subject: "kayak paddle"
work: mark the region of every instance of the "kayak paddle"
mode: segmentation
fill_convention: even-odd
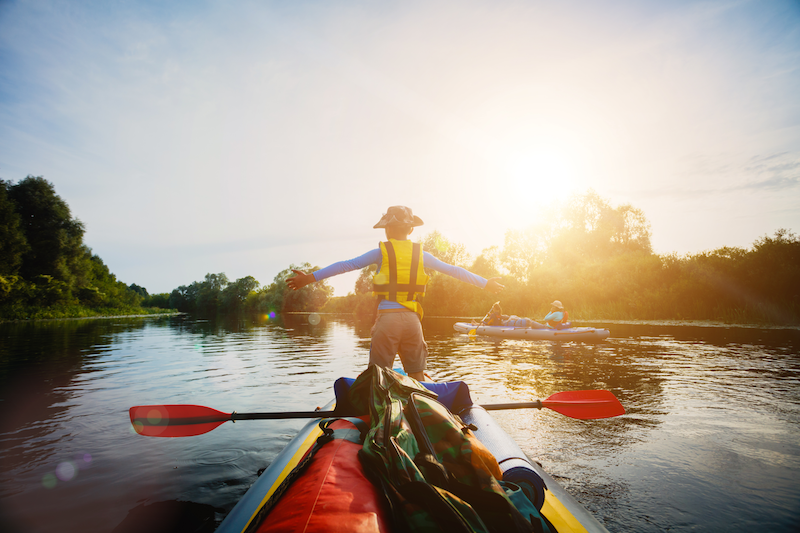
[[[141,435],[157,437],[183,437],[199,435],[209,432],[227,421],[248,420],[260,420],[302,418],[324,418],[345,416],[335,411],[318,410],[314,411],[258,413],[225,413],[212,408],[195,405],[149,405],[130,407],[129,414],[134,430]],[[587,391],[571,391],[556,393],[541,401],[482,405],[485,410],[497,410],[527,408],[548,408],[569,417],[583,420],[615,417],[625,413],[624,408],[610,390],[589,390]]]
[[[547,408],[569,417],[584,420],[598,419],[615,417],[624,414],[625,410],[614,394],[606,390],[585,390],[583,391],[568,391],[551,394],[547,399],[530,402],[524,402],[501,404],[489,404],[480,406],[487,410],[495,410],[525,408]]]

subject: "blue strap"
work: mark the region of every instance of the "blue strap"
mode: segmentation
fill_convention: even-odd
[[[438,401],[445,405],[451,412],[457,412],[473,404],[467,384],[460,381],[455,381],[451,382],[439,382],[435,383],[427,382],[422,382],[422,385],[438,395]],[[334,390],[336,398],[336,409],[348,414],[359,414],[349,401],[348,392],[350,387],[356,379],[343,377],[336,380],[334,384]]]

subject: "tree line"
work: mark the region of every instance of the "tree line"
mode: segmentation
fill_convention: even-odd
[[[52,184],[41,177],[30,176],[16,183],[0,180],[0,319],[52,318],[153,312],[141,306],[148,296],[145,288],[120,282],[99,257],[83,241],[85,229],[81,221],[73,217],[66,202],[57,195]]]
[[[549,302],[558,299],[565,304],[574,323],[606,319],[657,320],[720,320],[729,322],[800,323],[800,239],[784,228],[755,241],[750,248],[726,247],[685,256],[652,252],[650,225],[642,211],[630,205],[614,206],[591,190],[552,208],[540,225],[506,231],[502,246],[489,247],[473,258],[462,243],[454,243],[436,230],[422,237],[423,248],[444,262],[462,267],[487,278],[501,275],[506,288],[499,297],[430,270],[431,278],[423,304],[427,316],[482,317],[497,298],[506,313],[540,319],[549,310]],[[30,176],[16,184],[0,182],[0,318],[77,316],[172,309],[200,315],[243,313],[319,312],[350,313],[369,318],[376,313],[377,301],[371,295],[373,267],[362,269],[350,295],[333,298],[333,290],[325,280],[292,292],[285,283],[293,268],[311,272],[320,268],[307,263],[291,264],[264,286],[251,275],[231,282],[224,273],[207,274],[204,280],[181,286],[168,293],[150,294],[141,286],[119,282],[99,257],[83,243],[84,227],[46,179]]]
[[[655,254],[652,249],[650,225],[642,211],[630,205],[614,206],[591,190],[551,209],[540,225],[505,232],[503,245],[488,248],[473,258],[463,244],[452,242],[436,230],[422,237],[423,248],[444,262],[460,266],[485,277],[502,276],[506,289],[498,297],[434,271],[427,272],[431,277],[423,304],[427,316],[482,317],[497,298],[506,313],[540,319],[549,311],[549,303],[558,298],[565,304],[574,323],[605,319],[654,320],[709,320],[779,324],[800,324],[800,239],[788,230],[780,229],[755,241],[751,248],[724,247],[695,254]],[[293,269],[316,271],[308,262],[281,271],[270,284],[262,287],[251,276],[228,285],[224,274],[207,275],[205,281],[177,288],[169,297],[169,306],[190,312],[231,312],[277,313],[291,311],[315,311],[374,316],[377,302],[371,295],[371,279],[375,267],[363,269],[350,295],[332,298],[332,290],[324,280],[297,291],[288,290],[285,281]]]

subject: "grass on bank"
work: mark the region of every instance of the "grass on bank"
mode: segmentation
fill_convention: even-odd
[[[88,307],[72,304],[74,305],[59,305],[48,307],[20,307],[4,310],[0,322],[5,322],[21,320],[34,320],[103,317],[166,314],[178,314],[178,309],[165,309],[154,307],[128,307],[124,308],[104,307]]]

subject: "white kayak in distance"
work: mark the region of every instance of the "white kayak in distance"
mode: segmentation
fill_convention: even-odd
[[[588,327],[573,327],[562,329],[548,328],[533,328],[506,326],[496,326],[476,325],[464,322],[458,322],[454,324],[454,331],[466,334],[513,339],[534,340],[545,340],[559,342],[568,342],[572,341],[585,342],[599,342],[609,337],[611,332],[607,329]]]

